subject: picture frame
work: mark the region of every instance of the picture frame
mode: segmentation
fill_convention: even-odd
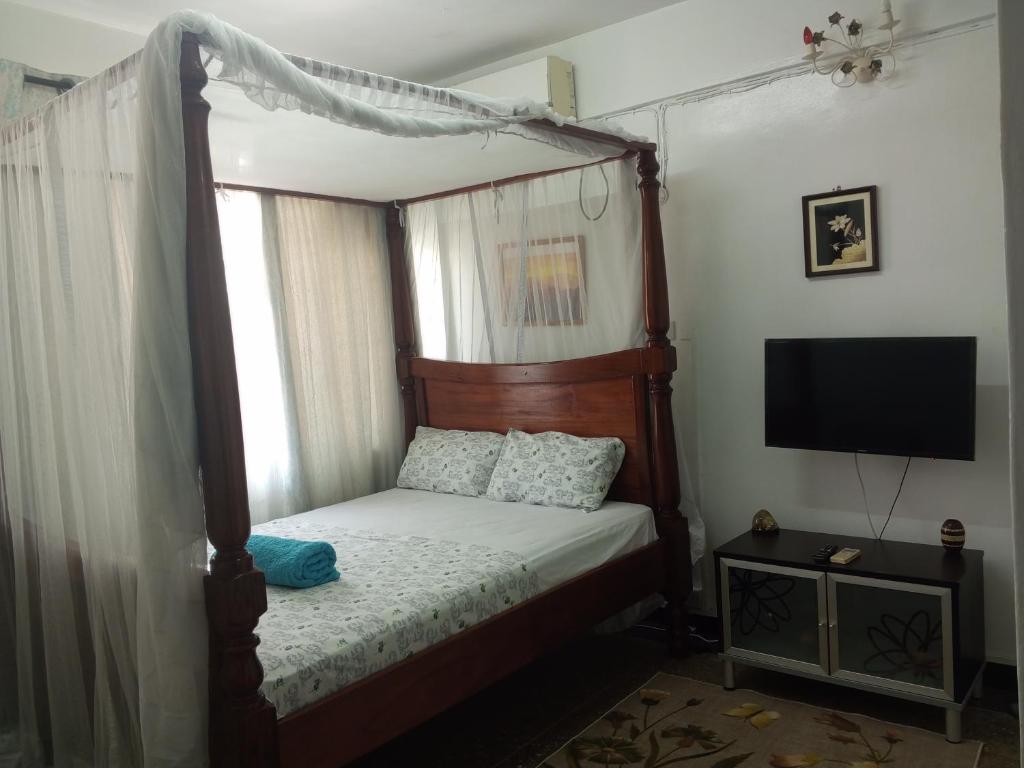
[[[805,276],[809,278],[834,275],[876,272],[880,270],[877,218],[877,186],[867,186],[845,190],[837,188],[831,192],[802,196],[804,238]]]
[[[524,324],[529,327],[584,325],[587,321],[588,309],[586,299],[585,244],[583,235],[571,235],[528,240],[525,261],[525,275],[521,274],[522,244],[518,241],[499,244],[498,249],[500,268],[503,324],[508,326],[514,322],[518,312],[520,282],[525,276],[526,288],[525,293]]]

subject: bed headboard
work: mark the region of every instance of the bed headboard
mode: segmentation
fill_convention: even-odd
[[[512,428],[527,432],[558,431],[584,437],[619,437],[627,447],[624,461],[608,497],[656,507],[648,377],[653,367],[666,365],[665,351],[638,348],[599,356],[549,363],[525,364],[473,364],[413,358],[408,363],[415,394],[415,424],[444,429],[486,430],[504,433]],[[674,369],[674,349],[671,362]]]
[[[646,345],[605,355],[548,363],[512,364],[456,363],[416,357],[416,336],[404,221],[400,204],[388,208],[385,218],[394,316],[397,373],[402,396],[406,442],[411,441],[417,425],[504,432],[513,427],[528,432],[559,431],[580,436],[614,436],[624,440],[627,456],[608,497],[648,505],[654,510],[661,537],[670,539],[680,562],[689,560],[685,521],[679,512],[679,476],[671,404],[671,381],[677,358],[668,336],[670,326],[668,290],[660,216],[658,161],[652,147],[637,152],[638,187],[641,199],[641,244],[643,267],[643,310]]]

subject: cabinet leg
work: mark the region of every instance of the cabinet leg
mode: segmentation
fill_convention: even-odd
[[[946,711],[946,741],[953,743],[960,743],[962,739],[962,712],[949,707]]]
[[[976,680],[971,692],[972,699],[981,699],[983,696],[983,679],[982,675],[979,675]]]
[[[735,671],[734,662],[729,659],[725,659],[723,669],[723,688],[727,690],[735,690]]]

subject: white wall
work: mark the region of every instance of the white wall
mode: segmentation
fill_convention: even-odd
[[[973,463],[914,459],[887,538],[937,543],[941,521],[958,517],[967,526],[969,546],[986,550],[987,645],[990,659],[1013,662],[1014,650],[1008,496],[1006,312],[999,132],[999,80],[995,28],[990,27],[900,50],[898,76],[889,82],[840,90],[818,75],[801,77],[671,110],[667,115],[670,201],[663,209],[672,303],[684,363],[677,381],[677,412],[712,547],[746,530],[755,509],[769,507],[785,527],[858,536],[870,536],[851,455],[765,448],[763,432],[763,339],[782,336],[975,335],[979,338],[977,460]],[[819,29],[834,6],[815,0],[768,3],[756,0],[692,0],[528,54],[523,59],[550,53],[574,62],[582,118],[785,65],[802,54],[800,32],[806,22]],[[878,184],[881,273],[810,280],[804,278],[800,199],[806,193]],[[994,1],[895,2],[906,33],[936,28],[994,12]],[[904,460],[866,455],[862,462],[870,503],[879,525],[894,495]],[[653,116],[644,113],[622,121],[637,132],[654,135]],[[843,10],[865,14],[868,25],[878,14],[876,2],[846,2]],[[708,593],[703,608],[714,609]]]
[[[445,83],[458,83],[547,55],[558,55],[575,64],[577,106],[580,117],[594,116],[639,103],[737,78],[797,60],[804,54],[802,32],[804,25],[823,30],[835,5],[818,0],[686,0],[675,5],[551,45],[519,54],[447,79]],[[968,19],[994,13],[997,0],[893,0],[895,13],[903,20],[898,29],[901,36],[936,29]],[[879,16],[880,0],[845,0],[839,4],[844,13],[864,19],[870,28]]]
[[[885,88],[839,91],[823,78],[797,78],[741,96],[725,97],[669,113],[669,136],[673,151],[669,182],[673,197],[664,212],[673,249],[672,298],[694,341],[701,500],[712,546],[739,533],[759,505],[774,510],[783,526],[868,536],[852,456],[763,447],[762,344],[765,337],[873,335],[977,335],[979,339],[977,459],[974,463],[914,460],[888,537],[937,544],[939,523],[949,516],[967,525],[970,546],[986,550],[989,651],[1010,659],[1014,646],[1012,615],[1005,609],[1011,595],[1011,553],[1007,537],[1008,505],[1006,317],[995,34],[990,30],[918,48],[900,83]],[[799,196],[837,186],[879,185],[880,274],[808,280],[803,274]],[[862,458],[871,508],[883,517],[898,484],[902,460],[889,457]]]
[[[0,0],[0,58],[16,61],[37,68],[55,73],[91,76],[116,63],[142,47],[146,39],[136,34]]]

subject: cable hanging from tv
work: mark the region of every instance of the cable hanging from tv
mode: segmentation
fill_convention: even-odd
[[[868,498],[866,492],[864,483],[859,464],[859,453],[854,452],[855,465],[862,495],[865,511],[869,526],[875,539],[880,541],[884,535],[886,529],[893,515],[894,510],[900,496],[907,474],[912,457],[908,456],[897,491],[894,498],[885,521],[880,532],[876,532],[870,512]]]

